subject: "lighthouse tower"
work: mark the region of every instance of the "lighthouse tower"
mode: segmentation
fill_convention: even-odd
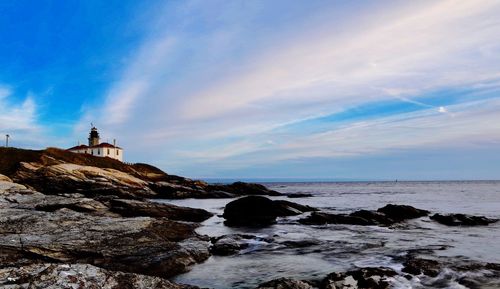
[[[99,133],[98,132],[96,127],[92,126],[89,136],[88,141],[89,141],[89,145],[90,147],[99,145],[100,143]]]

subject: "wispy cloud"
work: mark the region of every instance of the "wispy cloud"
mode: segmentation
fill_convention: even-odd
[[[27,95],[24,99],[19,102],[11,100],[10,98],[13,92],[8,86],[0,86],[0,131],[1,137],[8,133],[11,137],[11,144],[19,146],[36,147],[43,144],[43,139],[39,136],[43,135],[42,127],[37,123],[37,107],[32,95]]]
[[[312,9],[308,18],[300,16],[300,9],[288,16],[298,21],[257,24],[267,9],[279,13],[282,7],[253,2],[247,8],[235,3],[223,11],[206,1],[192,1],[159,9],[154,32],[127,61],[120,78],[110,87],[103,104],[89,109],[77,130],[80,134],[88,121],[94,120],[108,132],[122,138],[133,157],[154,148],[156,161],[181,167],[187,161],[218,162],[223,167],[225,162],[240,162],[264,163],[304,157],[339,156],[370,153],[405,147],[419,147],[444,144],[452,140],[489,139],[497,133],[492,123],[498,120],[494,108],[498,110],[497,100],[490,93],[497,91],[500,78],[500,44],[495,40],[500,39],[500,4],[496,1],[449,1],[394,2],[379,2],[368,10],[350,11],[343,17],[324,17],[337,11],[333,2]],[[420,110],[400,112],[364,120],[356,119],[342,125],[322,124],[321,130],[280,130],[295,124],[342,112],[369,104],[393,100],[419,106]],[[471,97],[437,104],[421,100],[422,96],[433,92],[451,90],[457,88],[474,90]],[[167,20],[173,12],[180,14],[182,19]],[[204,28],[192,29],[201,23]],[[490,95],[483,100],[482,93]]]

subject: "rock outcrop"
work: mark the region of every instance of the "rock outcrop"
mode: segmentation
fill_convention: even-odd
[[[3,265],[14,266],[45,261],[68,263],[87,263],[108,269],[166,277],[187,271],[191,265],[202,261],[209,257],[208,248],[208,243],[193,232],[196,226],[186,223],[181,223],[164,219],[156,219],[144,217],[126,219],[109,217],[93,216],[64,209],[53,212],[46,212],[4,208],[0,212],[0,259]]]
[[[195,233],[196,224],[184,221],[200,222],[212,215],[204,210],[187,208],[141,200],[111,199],[103,202],[77,194],[55,195],[46,195],[13,182],[8,178],[2,176],[0,183],[0,276],[8,276],[0,281],[5,288],[71,288],[71,284],[85,284],[91,287],[99,278],[107,275],[110,279],[100,284],[99,288],[158,288],[186,288],[163,279],[189,270],[191,266],[207,259],[210,255],[208,238]],[[62,273],[67,275],[69,279],[60,278]],[[149,215],[149,217],[135,217],[141,215]],[[151,278],[140,274],[156,276]],[[35,283],[40,287],[32,287]]]
[[[336,272],[329,274],[321,283],[320,288],[327,289],[348,288],[371,289],[386,289],[390,288],[390,284],[387,280],[388,277],[392,277],[399,274],[391,268],[379,267],[367,267],[340,273]]]
[[[379,209],[376,211],[383,214],[387,217],[397,222],[426,216],[430,213],[429,211],[415,208],[411,206],[405,205],[401,205],[389,204]]]
[[[52,148],[39,151],[26,150],[11,148],[0,148],[0,173],[20,184],[26,185],[44,194],[60,195],[78,193],[92,198],[106,196],[116,197],[124,199],[156,198],[169,199],[194,198],[232,198],[247,195],[267,195],[276,196],[281,194],[262,185],[237,182],[230,184],[211,185],[202,181],[192,180],[178,176],[168,174],[155,167],[145,164],[135,164],[129,165],[113,159],[73,153],[63,150]]]
[[[213,185],[176,176],[169,175],[154,167],[143,164],[128,165],[115,160],[72,153],[56,149],[33,151],[8,148],[0,148],[0,267],[1,285],[8,288],[70,288],[77,285],[81,288],[159,288],[189,288],[163,279],[188,271],[192,265],[202,262],[210,256],[209,247],[217,254],[228,254],[232,250],[240,250],[246,246],[244,237],[220,238],[211,245],[208,237],[199,235],[194,231],[198,224],[213,215],[205,210],[177,206],[148,200],[156,198],[226,198],[244,195],[280,195],[260,185],[240,183],[226,185]],[[284,203],[275,206],[281,210],[280,214],[294,214],[305,207],[292,203]],[[237,243],[233,249],[233,240]]]
[[[21,162],[19,168],[16,172],[13,178],[15,181],[29,186],[42,193],[47,194],[59,195],[73,193],[79,193],[89,197],[94,197],[106,195],[111,195],[126,198],[151,198],[156,197],[156,193],[148,187],[148,182],[121,171],[109,168],[101,168],[65,163],[50,165],[44,165],[37,163],[27,163]]]
[[[429,259],[419,258],[411,256],[403,263],[404,269],[403,267],[402,271],[413,275],[418,275],[422,274],[433,277],[437,276],[442,269],[442,265],[438,261]]]
[[[8,289],[55,288],[84,288],[117,289],[148,289],[152,288],[163,289],[194,289],[199,288],[194,286],[176,284],[161,278],[151,276],[106,270],[89,264],[59,264],[41,263],[18,267],[6,267],[0,268],[0,287]]]
[[[261,284],[256,288],[259,289],[314,289],[311,285],[306,282],[298,280],[296,280],[288,278],[280,278],[278,279],[272,280]]]
[[[217,238],[213,238],[212,241],[213,245],[210,249],[212,254],[222,256],[232,255],[238,253],[239,251],[248,247],[246,240],[254,238],[254,236],[248,235],[226,235]]]
[[[290,193],[286,195],[289,198],[304,198],[313,197],[314,195],[310,193]]]
[[[314,208],[286,201],[274,201],[268,198],[261,196],[246,196],[231,202],[226,205],[223,216],[226,219],[225,224],[229,226],[264,226],[272,224],[276,222],[276,218],[280,216],[289,216],[302,214],[302,213],[317,210]]]
[[[315,212],[303,219],[299,220],[300,223],[310,225],[340,224],[357,225],[373,225],[388,226],[402,221],[422,217],[428,215],[429,211],[419,209],[405,205],[397,205],[389,204],[375,211],[362,210],[356,211],[350,214],[335,214],[323,212]]]
[[[435,221],[441,224],[449,226],[484,226],[488,225],[492,223],[498,222],[498,219],[493,219],[482,216],[477,216],[462,214],[449,214],[445,215],[441,214],[433,214],[430,218]]]
[[[207,189],[213,192],[218,192],[223,191],[228,192],[235,196],[256,195],[278,196],[283,195],[276,191],[270,190],[264,186],[259,184],[248,183],[240,182],[236,182],[228,185],[209,185]]]
[[[171,220],[197,222],[201,222],[211,217],[213,214],[206,211],[207,210],[182,207],[164,203],[158,203],[150,201],[142,200],[113,199],[109,202],[111,211],[119,214],[125,217],[133,217],[146,216],[158,218],[167,218]]]

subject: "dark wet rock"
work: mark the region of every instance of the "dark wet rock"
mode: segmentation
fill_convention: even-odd
[[[233,235],[227,235],[212,239],[213,244],[210,249],[211,253],[214,255],[224,256],[233,255],[246,248],[248,248],[249,245],[247,241],[256,237],[252,235],[243,235],[235,234]]]
[[[54,212],[47,212],[19,209],[3,208],[0,212],[0,261],[4,267],[14,267],[27,264],[45,262],[82,263],[92,264],[109,270],[113,270],[167,277],[189,270],[190,266],[209,258],[208,243],[199,237],[194,231],[195,225],[162,219],[154,219],[145,217],[124,219],[110,217],[94,216],[65,209],[61,209]]]
[[[442,266],[439,262],[435,260],[419,258],[415,257],[410,257],[403,263],[404,269],[403,267],[402,272],[408,273],[414,275],[418,275],[422,274],[433,277],[437,276],[441,270]]]
[[[411,206],[405,205],[399,205],[389,204],[377,210],[377,212],[383,213],[387,217],[396,221],[400,221],[417,218],[427,216],[430,212],[426,210],[418,209]]]
[[[226,219],[225,224],[229,226],[263,226],[275,223],[277,217],[284,216],[298,215],[315,209],[308,206],[301,205],[287,201],[274,201],[262,196],[246,196],[231,202],[226,205],[223,216]]]
[[[258,286],[257,289],[313,289],[313,288],[309,283],[302,281],[292,279],[288,278],[281,278],[263,283]]]
[[[277,216],[275,208],[275,203],[271,200],[265,197],[259,196],[249,196],[238,199],[227,204],[224,209],[223,217],[226,219],[225,224],[229,226],[258,226],[267,225],[275,223]]]
[[[195,198],[199,199],[216,198],[234,198],[235,195],[224,191],[206,190],[206,188],[196,187],[166,182],[158,182],[148,185],[152,190],[158,194],[158,198],[169,199],[176,199]]]
[[[321,243],[317,240],[288,240],[281,243],[287,247],[292,248],[302,248],[314,246],[319,244]]]
[[[335,272],[328,275],[321,283],[320,288],[323,289],[351,288],[370,289],[386,289],[391,287],[386,277],[392,277],[397,275],[397,272],[390,268],[380,267],[368,267],[339,273]]]
[[[148,201],[131,200],[121,199],[112,199],[110,203],[111,210],[125,217],[136,217],[140,216],[159,217],[164,217],[173,220],[196,222],[201,222],[211,217],[213,214],[205,210],[185,207],[177,206],[171,204],[159,203]]]
[[[347,215],[343,214],[333,214],[321,212],[312,212],[311,215],[299,220],[300,224],[313,225],[338,224],[361,225],[373,225],[378,224],[373,221],[368,220],[360,217]]]
[[[27,289],[30,288],[45,288],[60,289],[73,288],[128,289],[147,289],[151,288],[164,289],[194,289],[199,287],[176,284],[162,278],[131,273],[117,272],[107,270],[87,264],[49,264],[43,263],[17,267],[6,267],[0,268],[0,287],[5,288]]]
[[[477,289],[482,288],[481,283],[474,279],[470,277],[461,277],[458,281],[458,283],[470,289]]]
[[[239,196],[252,195],[275,196],[281,196],[282,194],[276,191],[268,189],[264,185],[251,183],[240,182],[236,182],[231,184],[225,185],[209,185],[207,188],[208,191],[215,192],[220,191],[229,193],[233,195]]]
[[[500,263],[489,263],[485,264],[484,268],[486,269],[500,272]]]
[[[439,214],[433,214],[430,218],[435,221],[441,224],[449,226],[485,226],[498,221],[498,219],[492,219],[482,216],[477,216],[462,214],[449,214],[445,215]]]
[[[310,193],[291,193],[286,195],[288,196],[286,197],[291,198],[302,198],[313,197],[314,195]]]
[[[354,217],[362,218],[368,221],[369,223],[383,225],[390,225],[394,223],[395,223],[395,221],[384,214],[376,211],[362,210],[360,210],[349,214],[349,216]]]
[[[195,198],[203,199],[210,198],[232,198],[247,195],[257,195],[278,196],[282,193],[267,189],[265,186],[258,184],[247,183],[241,182],[236,182],[232,184],[207,185],[203,186],[193,186],[189,184],[177,184],[169,182],[158,182],[148,185],[152,190],[158,194],[160,198],[172,199]]]
[[[310,206],[304,205],[303,205],[288,201],[284,200],[277,200],[273,201],[275,205],[277,214],[279,216],[288,216],[299,215],[305,212],[306,212],[318,211],[319,210]]]
[[[417,209],[413,207],[404,205],[395,205],[389,204],[375,211],[363,210],[356,211],[350,214],[337,214],[321,212],[313,212],[311,215],[299,220],[300,223],[310,225],[339,224],[358,225],[375,225],[388,226],[409,219],[425,216],[430,213],[428,211]]]

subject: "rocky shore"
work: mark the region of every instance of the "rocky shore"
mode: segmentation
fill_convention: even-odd
[[[210,198],[233,197],[243,195],[278,195],[278,192],[268,190],[261,185],[241,183],[214,186],[206,183],[169,175],[154,167],[142,164],[128,165],[114,160],[76,154],[56,149],[33,151],[0,148],[0,287],[5,288],[73,288],[71,284],[79,284],[77,288],[195,288],[191,286],[175,284],[164,279],[189,270],[192,265],[205,261],[211,254],[209,238],[198,234],[194,231],[200,223],[213,215],[205,210],[158,203],[150,200],[157,198]]]
[[[251,234],[232,234],[209,238],[194,231],[200,223],[212,217],[212,213],[204,210],[157,202],[153,199],[208,198],[237,198],[226,205],[222,216],[227,227],[264,227],[274,225],[280,217],[296,216],[297,226],[324,226],[330,224],[388,227],[401,225],[410,220],[421,218],[446,226],[486,226],[499,220],[489,218],[460,214],[439,214],[405,205],[389,204],[373,211],[360,210],[345,214],[336,214],[285,200],[274,200],[268,196],[286,196],[260,185],[237,182],[229,185],[215,185],[167,174],[156,168],[145,164],[128,165],[114,160],[77,154],[55,149],[36,151],[0,148],[0,288],[199,288],[195,286],[173,283],[169,278],[188,271],[194,266],[205,261],[212,256],[228,256],[242,253],[253,243],[260,242],[291,248],[306,248],[318,245],[315,240],[281,241]],[[395,257],[402,266],[399,270],[383,267],[367,267],[332,273],[312,280],[296,280],[287,276],[263,283],[258,288],[298,289],[303,288],[337,289],[342,288],[389,288],[400,280],[433,278],[447,269],[456,273],[481,271],[500,279],[500,265],[492,263],[457,262],[428,254],[432,249],[425,252],[407,252]],[[478,281],[473,278],[461,277],[460,283],[472,289]],[[309,193],[299,193],[298,197],[311,197]]]

